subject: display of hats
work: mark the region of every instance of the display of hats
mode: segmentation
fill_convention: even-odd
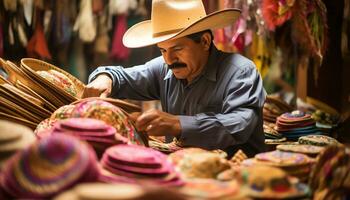
[[[22,58],[21,61],[21,69],[40,84],[46,86],[49,91],[55,92],[56,95],[63,103],[68,104],[75,101],[82,95],[85,85],[81,81],[65,71],[60,68],[48,63],[41,60],[30,58]]]
[[[264,104],[263,111],[263,117],[264,121],[272,123],[274,123],[276,122],[276,118],[282,114],[287,112],[291,112],[292,111],[292,107],[282,100],[280,98],[271,96],[267,96]]]
[[[303,136],[298,139],[298,142],[301,144],[307,144],[319,146],[325,146],[329,145],[338,144],[339,142],[335,139],[331,137],[323,135],[310,135],[306,136]]]
[[[7,162],[4,168],[1,182],[1,186],[7,194],[13,198],[27,199],[34,198],[48,198],[80,182],[92,182],[98,180],[98,172],[96,156],[92,149],[87,144],[80,141],[74,137],[61,134],[63,135],[54,135],[42,139],[31,145],[25,149],[19,152]]]
[[[0,167],[14,154],[19,150],[26,148],[28,146],[34,142],[35,142],[35,137],[32,130],[29,129],[29,128],[19,124],[5,120],[0,120],[0,154]]]
[[[61,120],[57,121],[52,129],[48,131],[39,132],[37,136],[41,138],[53,134],[62,134],[71,135],[77,137],[82,140],[89,142],[94,148],[97,154],[101,156],[104,150],[111,146],[118,144],[126,144],[129,142],[128,139],[122,136],[116,132],[115,128],[111,126],[100,120],[93,119],[89,118],[67,118],[69,119]]]
[[[305,135],[316,134],[321,134],[315,125],[315,121],[312,119],[310,114],[307,114],[303,112],[297,110],[290,113],[285,113],[278,117],[277,119],[276,126],[276,130],[284,136],[289,140],[296,140],[300,137]]]
[[[9,115],[20,118],[30,121],[34,123],[38,123],[42,120],[51,115],[51,111],[48,110],[43,107],[43,103],[41,100],[34,97],[20,90],[14,86],[7,83],[1,84],[0,80],[0,94],[1,102],[0,100],[1,107],[0,111]]]
[[[131,143],[147,146],[149,142],[141,134],[137,132],[133,126],[131,121],[129,120],[127,116],[119,107],[115,106],[110,103],[100,100],[92,100],[90,101],[83,101],[75,105],[75,107],[71,113],[71,117],[76,118],[92,118],[96,119],[101,120],[114,127],[118,133],[125,137],[129,139]]]
[[[272,199],[284,199],[306,197],[309,195],[310,191],[309,187],[305,184],[299,182],[298,179],[292,177],[282,170],[278,168],[267,166],[256,166],[252,167],[243,168],[241,172],[241,179],[244,185],[246,185],[247,191],[248,196],[255,198]]]
[[[62,98],[56,91],[52,91],[45,83],[49,82],[43,78],[38,74],[37,74],[32,70],[29,72],[23,68],[18,66],[11,62],[2,60],[2,65],[5,70],[9,76],[9,79],[12,84],[17,86],[25,91],[33,91],[31,94],[32,96],[33,92],[39,96],[44,100],[45,98],[45,105],[50,107],[50,111],[54,110],[64,105],[69,104],[69,102],[65,102]],[[43,83],[37,79],[42,79],[47,82]],[[64,90],[63,93],[67,93]],[[46,104],[48,102],[50,104]]]
[[[302,144],[280,144],[282,145],[277,145],[276,149],[278,150],[290,152],[293,152],[306,154],[310,156],[316,156],[325,148],[321,147],[312,145]]]
[[[136,180],[149,181],[153,183],[165,185],[181,185],[182,183],[181,179],[175,171],[175,169],[171,162],[167,161],[167,156],[155,150],[145,147],[133,145],[117,145],[107,149],[103,155],[101,162],[101,166],[106,170],[114,174],[128,177]]]
[[[343,145],[340,144],[336,145],[332,145],[325,147],[325,150],[320,154],[316,163],[310,175],[309,184],[314,193],[314,199],[346,199],[346,194],[349,195],[350,187],[350,149]]]
[[[276,125],[273,123],[264,122],[263,125],[264,132],[265,138],[266,139],[279,139],[283,138],[283,135],[277,131],[276,130]]]
[[[211,179],[191,179],[193,180],[188,180],[184,186],[180,189],[180,192],[190,199],[240,199],[243,195],[240,190],[240,186],[237,181],[228,181],[224,182]]]

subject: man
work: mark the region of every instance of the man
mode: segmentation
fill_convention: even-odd
[[[86,88],[84,96],[111,96],[117,98],[125,98],[139,100],[160,100],[164,111],[154,110],[146,111],[136,119],[136,128],[140,131],[145,131],[150,135],[158,136],[165,135],[168,141],[175,136],[183,145],[212,149],[222,149],[232,156],[238,149],[242,149],[249,157],[264,150],[264,138],[262,126],[262,108],[265,98],[265,93],[262,82],[253,62],[238,54],[231,54],[218,51],[213,43],[213,37],[210,29],[219,28],[232,24],[238,18],[240,11],[236,9],[227,9],[206,15],[201,0],[152,0],[152,19],[135,25],[124,34],[123,41],[125,46],[133,48],[156,44],[163,55],[142,65],[124,69],[119,66],[99,67],[89,77],[90,84]]]

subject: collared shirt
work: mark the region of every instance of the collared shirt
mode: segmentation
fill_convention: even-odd
[[[158,57],[144,64],[130,68],[124,68],[120,66],[106,66],[97,68],[89,77],[89,82],[96,78],[98,74],[105,73],[109,74],[113,80],[113,85],[112,96],[118,98],[125,98],[137,100],[160,100],[163,111],[179,116],[182,130],[179,140],[186,146],[193,146],[208,149],[221,149],[227,152],[231,156],[236,150],[241,149],[250,156],[265,150],[263,129],[262,126],[262,109],[266,95],[261,78],[253,62],[246,58],[238,54],[226,53],[219,51],[213,46],[209,55],[208,62],[204,68],[203,72],[189,84],[185,84],[184,81],[177,79],[167,65],[162,57]]]

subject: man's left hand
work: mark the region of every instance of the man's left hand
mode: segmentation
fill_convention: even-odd
[[[158,136],[170,135],[177,136],[181,133],[181,128],[180,121],[178,117],[179,116],[174,115],[164,112],[157,110],[153,109],[145,112],[137,118],[136,123],[136,127],[138,131],[144,131],[148,133],[149,135]]]

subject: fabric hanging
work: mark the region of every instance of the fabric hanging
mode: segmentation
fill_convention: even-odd
[[[129,56],[129,49],[125,47],[122,43],[122,38],[127,28],[127,18],[125,14],[123,15],[118,15],[115,21],[115,27],[112,45],[112,49],[111,52],[110,57],[113,58],[120,60],[127,60]]]
[[[79,38],[84,42],[91,42],[95,39],[96,35],[96,22],[95,24],[92,8],[92,0],[81,0],[80,7],[80,11],[73,28],[74,31],[78,31],[79,35]]]
[[[35,15],[36,13],[36,20],[35,24],[36,24],[34,33],[32,37],[28,43],[27,49],[27,53],[29,57],[38,57],[42,59],[51,59],[51,55],[48,49],[47,43],[45,37],[43,30],[43,19],[42,21],[43,10],[41,10],[37,9]]]

